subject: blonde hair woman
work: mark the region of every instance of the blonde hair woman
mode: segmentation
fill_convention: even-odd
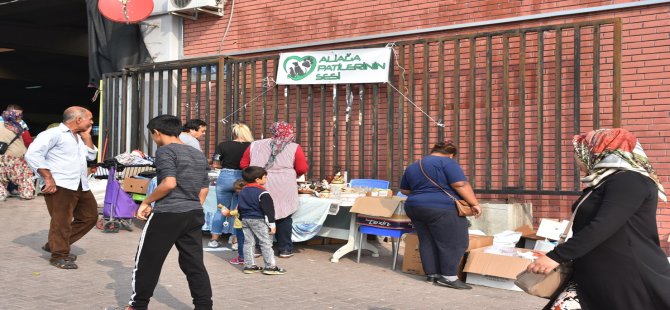
[[[216,187],[217,203],[231,210],[235,210],[237,203],[237,196],[234,185],[237,180],[242,178],[242,172],[240,166],[240,161],[245,151],[254,139],[250,129],[246,124],[241,123],[237,123],[232,126],[232,139],[218,144],[214,154],[212,168],[221,168]],[[229,234],[235,232],[233,229],[234,217],[224,217],[220,212],[216,212],[212,221],[211,230],[212,237],[207,246],[215,248],[221,246],[219,239],[221,234]],[[238,242],[240,238],[238,235]]]
[[[242,123],[235,123],[232,127],[233,139],[238,140],[238,139],[243,142],[249,142],[249,143],[254,141],[254,139],[250,129],[246,124]]]

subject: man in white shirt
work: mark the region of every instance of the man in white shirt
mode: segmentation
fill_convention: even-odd
[[[206,131],[207,127],[207,123],[202,120],[198,119],[191,119],[186,122],[183,127],[182,133],[179,135],[179,139],[185,144],[195,148],[198,150],[202,151],[198,139],[204,135]]]
[[[63,114],[63,121],[59,126],[46,130],[38,135],[28,149],[25,155],[25,159],[31,167],[41,178],[43,186],[42,190],[51,219],[48,237],[48,241],[41,249],[51,253],[50,264],[62,269],[77,269],[76,256],[70,253],[70,245],[78,240],[94,227],[98,217],[97,203],[89,188],[87,181],[87,160],[95,160],[98,151],[91,138],[91,129],[93,124],[92,113],[83,107],[74,106],[66,109]]]

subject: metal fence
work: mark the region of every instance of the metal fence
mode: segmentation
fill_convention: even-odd
[[[110,142],[106,157],[136,148],[152,153],[155,149],[145,129],[148,118],[169,112],[184,119],[201,118],[210,124],[210,131],[203,142],[206,156],[212,155],[215,144],[229,136],[232,122],[246,122],[253,130],[256,138],[265,138],[265,128],[274,121],[285,120],[296,125],[296,138],[303,148],[310,164],[307,179],[321,179],[339,169],[347,170],[350,178],[379,178],[391,180],[396,188],[405,166],[429,152],[432,143],[451,138],[459,147],[459,161],[477,192],[483,193],[574,194],[579,190],[578,172],[572,163],[571,136],[580,132],[601,127],[619,127],[621,122],[621,19],[607,19],[588,22],[446,36],[394,43],[394,64],[388,84],[276,86],[271,82],[277,75],[278,55],[238,58],[227,57],[186,60],[130,68],[123,72],[104,75],[102,136]],[[379,47],[385,44],[339,46],[335,48]]]

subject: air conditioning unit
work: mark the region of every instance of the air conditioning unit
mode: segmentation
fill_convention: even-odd
[[[168,12],[174,15],[180,16],[191,19],[197,19],[199,11],[219,16],[223,16],[223,10],[226,0],[168,0]]]

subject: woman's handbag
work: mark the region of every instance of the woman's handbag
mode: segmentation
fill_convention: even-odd
[[[476,214],[475,209],[466,201],[461,199],[457,199],[427,175],[422,165],[422,160],[419,160],[419,166],[422,172],[427,179],[437,187],[439,188],[454,201],[456,208],[458,211],[458,215],[462,217],[473,216]]]
[[[525,292],[531,295],[546,298],[551,298],[564,284],[572,275],[572,262],[567,262],[558,266],[547,275],[534,273],[530,271],[526,270],[518,274],[516,279],[515,284]],[[576,207],[571,217],[570,221],[565,230],[560,236],[558,243],[560,244],[564,243],[571,228],[578,210],[581,205],[591,194],[598,187],[605,182],[601,182],[589,192],[585,195]]]
[[[4,155],[8,149],[10,145],[20,137],[21,133],[17,133],[15,137],[8,143],[4,142],[0,142],[0,155]]]

